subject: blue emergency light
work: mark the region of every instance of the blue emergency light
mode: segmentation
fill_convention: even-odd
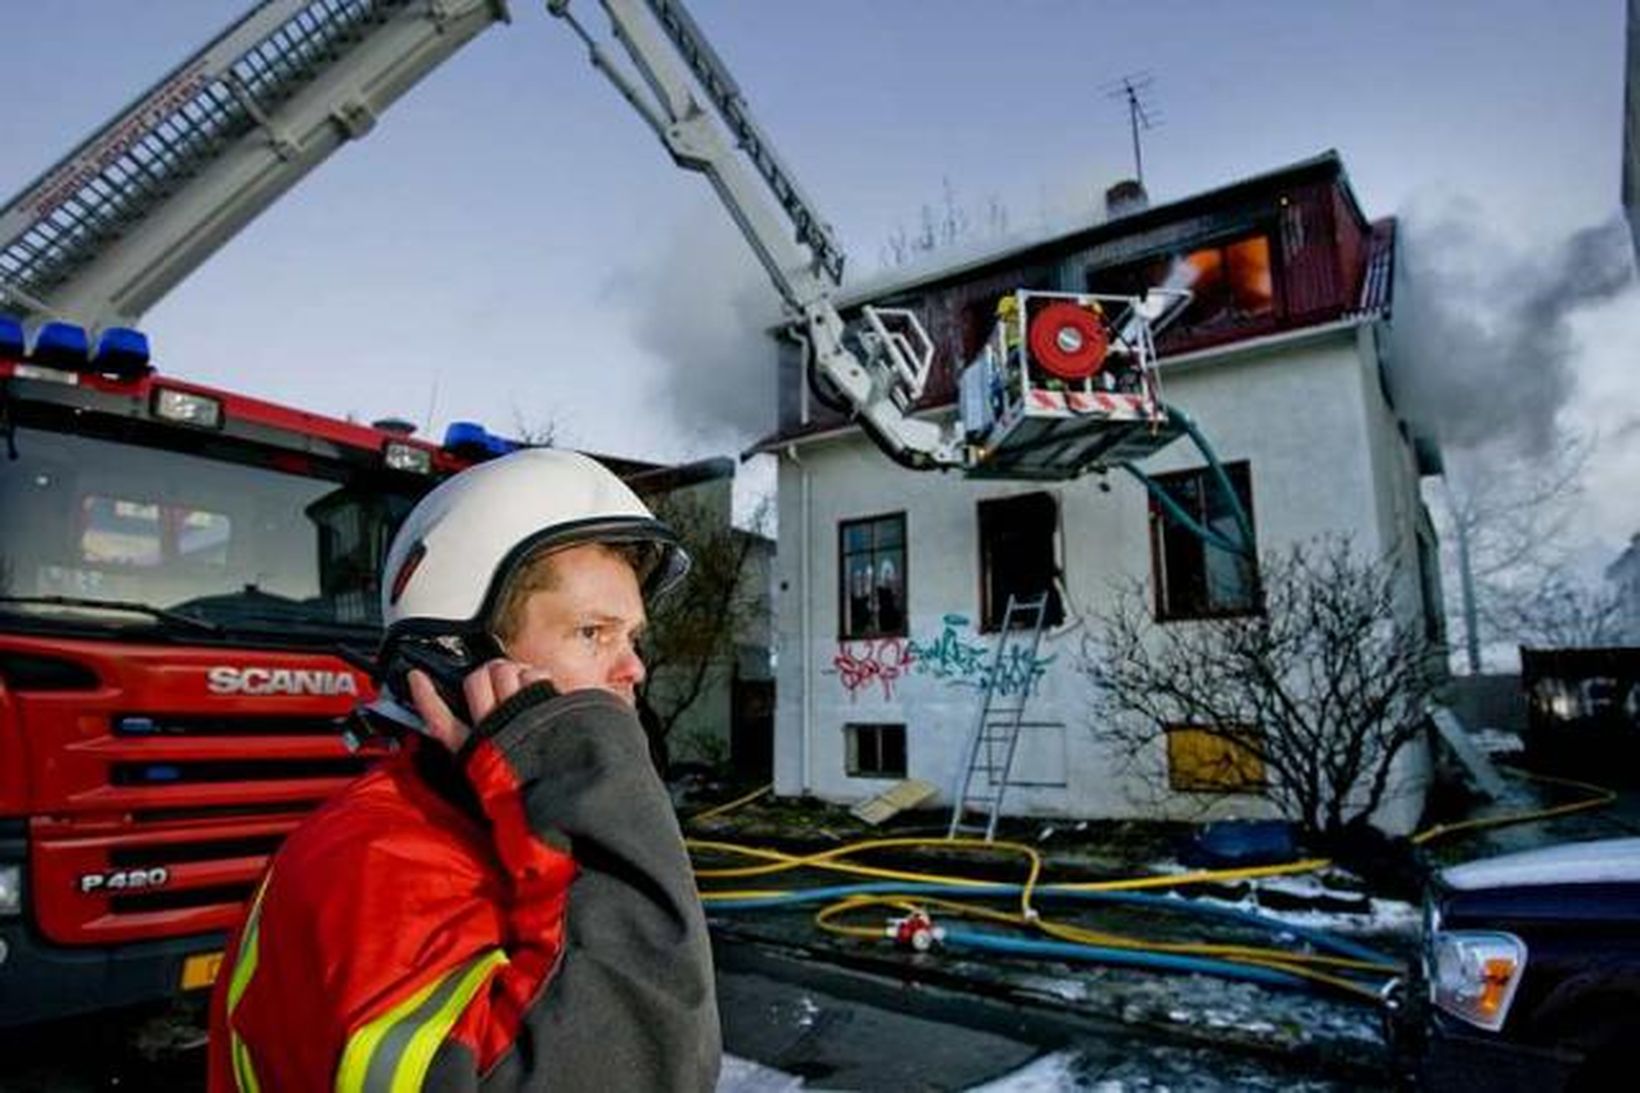
[[[84,370],[88,362],[90,351],[89,337],[83,327],[73,324],[53,321],[43,324],[36,333],[30,357],[33,362],[42,366],[68,370]]]
[[[67,371],[98,373],[124,380],[141,377],[151,370],[150,344],[145,334],[131,328],[111,327],[102,331],[97,339],[94,352],[88,331],[80,325],[52,320],[39,326],[26,359],[39,366]],[[8,318],[0,318],[0,355],[24,356],[23,324]]]
[[[520,442],[490,433],[478,422],[453,422],[448,426],[443,442],[445,448],[462,454],[483,458],[493,458],[508,454],[523,446]]]
[[[147,336],[133,328],[111,327],[101,333],[91,362],[92,370],[122,378],[137,378],[150,370],[150,346]]]
[[[24,355],[26,344],[23,325],[19,321],[7,316],[0,316],[0,357],[20,358]]]

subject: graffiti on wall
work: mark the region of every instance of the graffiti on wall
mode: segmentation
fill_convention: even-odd
[[[862,689],[880,685],[883,701],[893,701],[895,683],[909,670],[913,656],[907,639],[897,638],[840,640],[830,667],[821,672],[836,675],[852,701]]]
[[[942,618],[942,629],[938,636],[926,642],[909,641],[909,650],[914,657],[917,672],[943,681],[952,686],[980,689],[993,685],[996,694],[1003,696],[1028,693],[1035,688],[1057,656],[1038,657],[1024,643],[1014,643],[1005,647],[999,661],[993,646],[973,639],[970,620],[963,614],[949,613]]]
[[[967,616],[955,613],[944,614],[940,632],[921,641],[914,638],[895,638],[840,640],[830,666],[821,670],[823,674],[835,675],[852,701],[863,691],[880,688],[883,701],[893,701],[897,682],[913,674],[938,680],[951,687],[982,689],[990,685],[995,672],[994,692],[999,696],[1024,695],[1034,690],[1058,655],[1039,657],[1021,642],[1008,645],[999,661],[991,644],[976,639]]]

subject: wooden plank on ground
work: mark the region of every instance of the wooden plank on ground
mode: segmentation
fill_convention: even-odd
[[[872,826],[879,825],[900,812],[922,804],[933,798],[938,792],[937,787],[921,779],[908,779],[900,782],[874,797],[851,808],[851,815]]]

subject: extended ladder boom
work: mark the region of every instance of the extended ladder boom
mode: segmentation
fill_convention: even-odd
[[[549,11],[567,21],[588,47],[593,65],[604,73],[649,124],[680,167],[705,174],[762,263],[805,336],[815,372],[849,406],[887,455],[915,468],[964,467],[969,457],[958,429],[908,416],[923,389],[934,350],[911,313],[869,308],[860,340],[864,361],[844,344],[845,327],[831,299],[842,273],[845,258],[830,229],[804,195],[752,117],[740,90],[679,0],[600,0],[614,31],[642,78],[642,85],[570,14],[570,0],[548,0]],[[712,102],[721,125],[695,99],[695,86]]]
[[[91,328],[134,324],[143,312],[346,141],[366,135],[387,106],[481,31],[509,17],[506,0],[264,0],[27,188],[0,212],[0,310],[25,319],[67,319]]]

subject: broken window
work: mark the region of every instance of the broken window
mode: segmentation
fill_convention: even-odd
[[[845,726],[847,752],[846,771],[850,776],[886,777],[905,778],[907,769],[906,754],[906,733],[904,724],[872,723],[850,723]]]
[[[848,639],[906,635],[906,587],[905,515],[901,513],[840,523],[840,638]]]
[[[1243,792],[1263,789],[1266,784],[1265,765],[1261,754],[1257,730],[1250,727],[1212,729],[1188,725],[1169,725],[1166,732],[1169,788],[1181,792]]]
[[[1160,500],[1150,498],[1153,563],[1157,620],[1164,621],[1251,613],[1259,610],[1256,567],[1249,555],[1225,550],[1207,541],[1165,513]],[[1155,476],[1155,481],[1193,521],[1227,540],[1238,543],[1241,536],[1232,506],[1212,469],[1205,468]],[[1248,462],[1242,461],[1223,466],[1252,528],[1254,521]]]
[[[1137,295],[1152,287],[1189,290],[1193,296],[1183,312],[1169,324],[1159,339],[1165,343],[1171,335],[1179,336],[1255,324],[1277,312],[1269,237],[1260,234],[1189,250],[1159,255],[1125,267],[1089,272],[1088,290]]]
[[[978,505],[980,552],[982,630],[990,632],[1001,628],[1010,596],[1019,604],[1047,595],[1044,626],[1056,626],[1063,622],[1064,613],[1060,592],[1056,543],[1059,527],[1058,499],[1047,491],[982,501]],[[1028,625],[1028,617],[1015,619],[1016,629]]]

